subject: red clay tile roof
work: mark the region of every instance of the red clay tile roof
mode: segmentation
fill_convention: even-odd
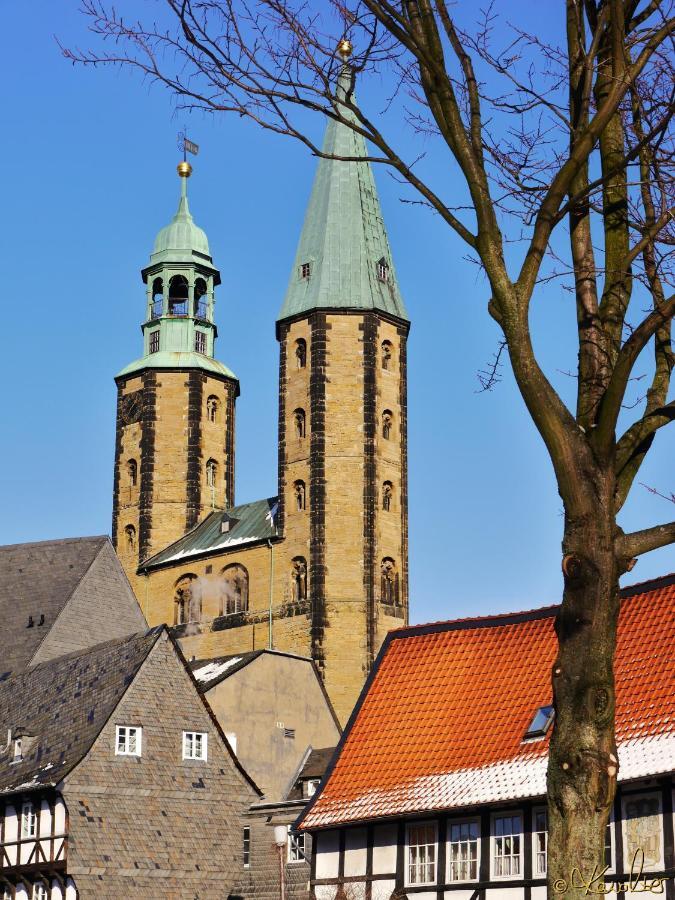
[[[551,703],[550,670],[557,650],[553,624],[557,606],[532,612],[404,628],[390,633],[338,750],[338,757],[323,788],[304,813],[302,828],[316,828],[351,821],[544,795],[548,739],[523,743],[523,737],[538,707]],[[675,753],[675,706],[673,648],[675,641],[675,575],[623,591],[615,666],[617,700],[616,719],[621,779],[634,778],[672,770]]]

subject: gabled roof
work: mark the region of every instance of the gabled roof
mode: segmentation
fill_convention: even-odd
[[[320,828],[348,822],[544,796],[548,738],[524,743],[522,739],[537,709],[551,702],[550,670],[556,654],[554,619],[558,606],[531,612],[411,627],[390,632],[343,736],[336,759],[325,785],[301,818],[302,828]],[[675,663],[675,575],[623,591],[615,661],[616,695],[616,728],[621,780],[651,776],[675,769]]]
[[[260,650],[217,657],[209,659],[187,661],[201,692],[207,692],[216,685],[243,668],[266,651]]]
[[[316,749],[310,747],[293,780],[291,787],[286,796],[287,801],[297,801],[306,796],[303,792],[303,782],[316,779],[322,779],[325,774],[336,748],[332,747]]]
[[[0,794],[57,784],[83,759],[123,696],[164,629],[160,626],[136,635],[103,643],[86,651],[65,655],[36,666],[28,671],[0,683],[0,728],[5,736],[10,728],[14,734],[20,731],[35,738],[21,762],[12,762],[13,746],[8,746],[0,757]]]
[[[233,548],[263,541],[278,537],[276,527],[277,497],[272,497],[209,514],[203,521],[181,538],[142,564],[140,572],[211,553],[227,551]],[[229,519],[229,530],[223,532],[222,523]]]
[[[107,541],[106,535],[0,546],[0,622],[2,626],[2,651],[0,655],[0,676],[9,671],[18,671],[27,667],[59,615]],[[31,616],[34,625],[28,624]],[[39,624],[43,615],[45,620]]]
[[[317,309],[360,310],[379,310],[407,322],[407,315],[400,292],[370,163],[322,158],[319,162],[283,307],[278,317],[279,321]],[[345,124],[330,118],[325,135],[322,152],[330,157],[365,158],[369,155],[363,137]],[[351,70],[345,66],[339,79],[337,98],[351,102]],[[379,280],[377,264],[381,260],[388,266],[386,281]],[[355,120],[354,113],[338,102],[340,113],[346,118]],[[303,277],[301,269],[306,262],[310,264],[310,277]]]

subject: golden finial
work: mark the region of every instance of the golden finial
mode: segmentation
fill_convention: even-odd
[[[346,63],[351,55],[353,50],[353,46],[351,42],[346,37],[340,40],[338,47],[338,52]]]
[[[186,161],[181,161],[177,167],[177,171],[180,177],[185,178],[189,178],[192,172],[192,167],[190,163]]]

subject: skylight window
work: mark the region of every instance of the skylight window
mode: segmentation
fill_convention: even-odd
[[[552,724],[554,716],[554,707],[550,705],[538,708],[524,736],[524,740],[530,739],[543,738]]]

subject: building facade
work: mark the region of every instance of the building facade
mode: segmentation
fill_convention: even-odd
[[[186,654],[201,659],[269,647],[313,657],[340,718],[346,720],[387,631],[408,621],[407,453],[407,339],[409,323],[399,289],[371,168],[368,163],[344,160],[368,156],[364,141],[344,121],[330,120],[283,306],[276,324],[280,348],[278,496],[236,507],[234,496],[234,420],[238,381],[215,357],[214,291],[220,281],[204,232],[195,225],[187,204],[188,163],[180,163],[181,199],[174,221],[159,233],[148,267],[142,273],[146,288],[143,356],[117,375],[118,403],[114,485],[113,540],[149,623],[167,622],[180,628]],[[353,73],[345,60],[340,77],[337,101],[346,120],[352,115]]]
[[[178,648],[164,626],[41,663],[24,673],[0,683],[0,720],[10,736],[0,758],[0,890],[4,900],[68,900],[117,897],[222,898],[235,891],[242,875],[242,817],[261,793],[238,762],[196,684]]]
[[[314,838],[311,884],[315,900],[388,900],[392,895],[463,900],[537,900],[566,893],[564,885],[547,893],[547,834],[546,779],[548,737],[554,714],[550,702],[550,670],[556,655],[555,607],[531,612],[413,627],[389,634],[322,784],[295,826]],[[675,749],[675,670],[671,648],[675,637],[675,575],[623,591],[615,660],[617,745],[619,761],[618,789],[605,836],[605,868],[577,874],[593,883],[588,893],[628,897],[649,892],[675,897],[674,795]]]

